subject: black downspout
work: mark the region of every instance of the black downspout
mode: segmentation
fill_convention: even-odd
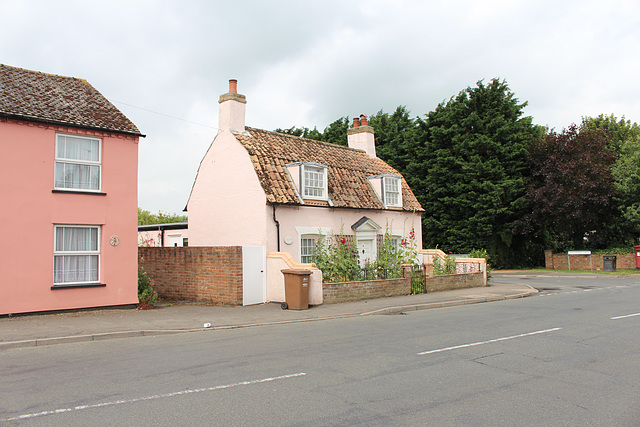
[[[160,236],[160,247],[164,247],[164,230],[163,226],[159,226]]]
[[[273,219],[276,225],[277,233],[277,251],[280,252],[280,224],[278,220],[276,218],[276,204],[273,204]]]

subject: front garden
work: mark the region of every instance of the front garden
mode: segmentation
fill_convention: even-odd
[[[350,282],[354,281],[392,279],[403,277],[402,265],[415,265],[417,258],[417,245],[413,228],[411,230],[408,237],[397,239],[392,238],[388,227],[379,246],[377,259],[373,260],[366,259],[361,262],[353,236],[345,236],[342,229],[338,235],[330,234],[323,238],[316,236],[313,257],[313,261],[323,273],[323,283]]]

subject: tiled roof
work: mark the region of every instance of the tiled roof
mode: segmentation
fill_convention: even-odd
[[[384,174],[400,175],[401,174],[380,159],[370,157],[362,151],[342,146],[294,136],[247,127],[247,134],[235,134],[236,137],[248,152],[269,203],[273,203],[301,205],[301,203],[284,165],[297,162],[315,162],[328,166],[328,185],[329,197],[334,207],[368,209],[385,209],[368,181],[368,177]],[[409,211],[424,211],[403,177],[402,185],[403,209]],[[320,205],[309,201],[307,205]]]
[[[0,64],[0,116],[25,120],[32,120],[55,124],[67,125],[132,134],[141,136],[140,132],[136,126],[98,91],[85,80],[71,77],[66,77],[23,69]]]

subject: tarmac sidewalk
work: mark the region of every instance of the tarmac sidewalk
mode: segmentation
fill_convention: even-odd
[[[34,314],[0,318],[0,350],[23,347],[30,347],[66,343],[143,336],[239,328],[382,314],[396,314],[409,311],[494,301],[524,297],[537,293],[536,289],[523,284],[492,283],[485,287],[472,288],[405,296],[374,299],[354,302],[313,306],[306,310],[282,310],[280,304],[272,303],[240,307],[183,304],[159,307],[149,310],[107,308],[48,314]]]

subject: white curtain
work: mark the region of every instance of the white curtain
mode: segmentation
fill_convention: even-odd
[[[66,159],[88,161],[98,162],[100,160],[99,155],[99,140],[83,138],[79,138],[68,136],[58,135],[56,149],[56,157]]]
[[[100,176],[100,166],[94,165],[75,164],[71,163],[56,162],[55,169],[55,186],[58,188],[85,189],[94,190],[99,190]]]
[[[69,136],[58,135],[56,145],[55,187],[63,188],[98,190],[100,179],[100,165],[95,165],[78,163],[74,163],[73,160],[84,162],[100,162],[100,141],[95,139],[81,138],[77,138]]]
[[[87,282],[98,282],[98,269],[99,255],[65,255],[63,256],[56,256],[54,260],[54,283]]]
[[[55,245],[55,249],[57,253],[54,257],[54,283],[81,282],[91,282],[98,281],[99,261],[99,254],[63,254],[63,252],[98,252],[98,229],[95,227],[56,227]]]

